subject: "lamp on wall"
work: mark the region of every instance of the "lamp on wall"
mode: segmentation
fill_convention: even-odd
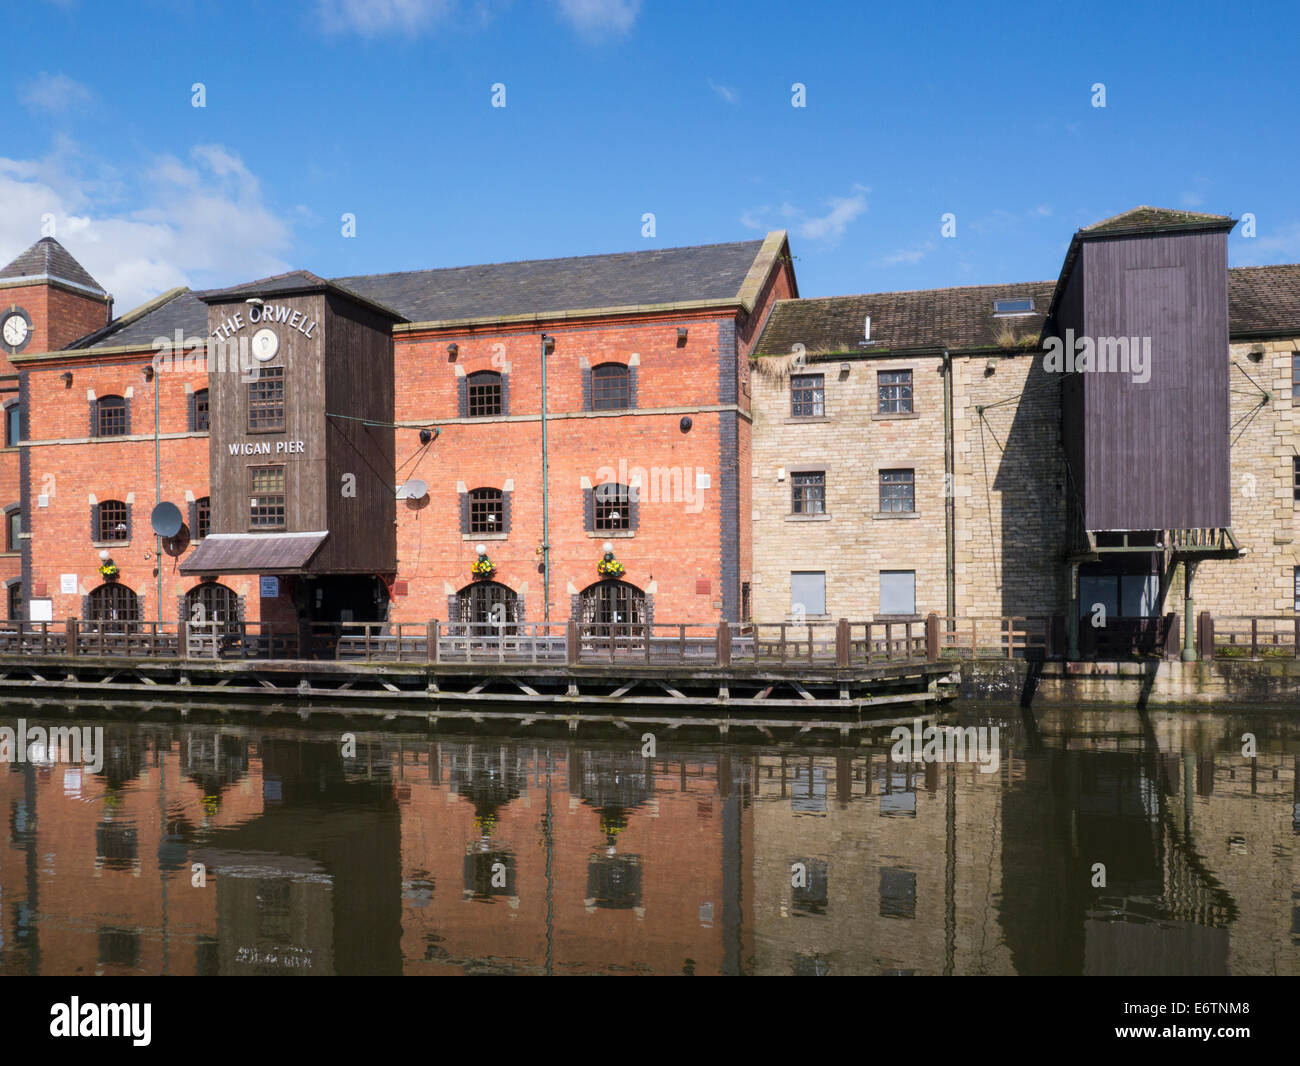
[[[688,334],[688,329],[685,327],[679,327],[677,330],[677,347],[683,347],[686,345]]]
[[[60,376],[63,381],[66,388],[70,388],[73,381],[73,375],[70,371],[66,371],[60,375]]]
[[[143,368],[143,375],[146,382],[152,381],[154,376],[154,368],[151,364]]]
[[[458,356],[458,344],[454,342],[448,344],[447,351],[449,361],[455,361]]]

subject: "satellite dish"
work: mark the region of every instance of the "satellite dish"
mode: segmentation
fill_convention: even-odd
[[[428,487],[424,480],[416,478],[407,481],[397,488],[397,498],[416,500],[424,498],[428,493]]]
[[[168,502],[161,502],[151,512],[151,525],[154,532],[161,537],[168,538],[174,537],[180,530],[183,524],[182,514],[177,506]]]
[[[173,536],[163,538],[161,542],[164,553],[170,556],[176,557],[184,553],[189,546],[190,536],[188,528],[182,524],[181,529]]]

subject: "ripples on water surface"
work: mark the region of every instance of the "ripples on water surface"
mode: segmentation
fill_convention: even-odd
[[[1050,710],[1025,723],[1016,712],[977,721],[1001,726],[1002,765],[989,775],[972,765],[892,763],[887,736],[846,747],[776,742],[767,746],[678,741],[661,728],[655,758],[642,758],[639,735],[624,742],[358,732],[355,758],[340,755],[339,734],[225,725],[130,724],[30,714],[28,724],[103,725],[107,755],[101,772],[47,761],[0,765],[0,974],[592,973],[609,974],[1294,974],[1300,970],[1300,872],[1297,868],[1300,733],[1282,717]],[[1258,758],[1242,757],[1242,733],[1258,737]],[[1094,863],[1106,865],[1107,888],[1091,888]],[[196,862],[209,872],[205,888],[191,885]]]

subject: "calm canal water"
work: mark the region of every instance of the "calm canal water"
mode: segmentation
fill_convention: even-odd
[[[1047,709],[1027,718],[980,709],[961,724],[1000,728],[998,768],[988,774],[972,763],[893,762],[887,734],[849,745],[686,742],[662,728],[653,758],[643,757],[640,736],[607,741],[356,731],[356,752],[343,752],[339,733],[235,725],[145,724],[28,714],[26,724],[103,726],[103,767],[55,761],[39,746],[0,769],[0,974],[869,974],[1294,974],[1300,971],[1300,726],[1283,717]],[[1242,756],[1242,733],[1254,733],[1259,754]],[[7,707],[0,726],[16,727],[19,711]]]

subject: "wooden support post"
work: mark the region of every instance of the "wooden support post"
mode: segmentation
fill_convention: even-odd
[[[931,612],[926,618],[926,656],[927,662],[938,662],[940,657],[939,635],[939,619],[936,612]]]
[[[1298,614],[1294,621],[1294,639],[1293,654],[1300,659],[1300,614]],[[1300,784],[1300,778],[1297,778],[1297,784]]]
[[[837,621],[836,634],[836,667],[843,669],[848,668],[850,664],[851,642],[850,626],[847,619],[842,618]]]
[[[1180,652],[1181,622],[1178,613],[1173,613],[1170,617],[1170,623],[1165,637],[1164,656],[1166,660],[1178,660]]]
[[[1197,635],[1200,648],[1200,657],[1206,660],[1214,659],[1214,629],[1212,615],[1207,611],[1201,611],[1197,620]]]
[[[78,620],[74,618],[68,618],[66,622],[66,653],[71,656],[77,656],[79,652]]]
[[[576,620],[570,620],[566,627],[566,662],[572,665],[578,663],[580,650],[578,624]]]
[[[721,621],[717,624],[716,647],[716,665],[720,667],[730,667],[732,654],[730,625],[725,621]]]
[[[1258,658],[1258,619],[1255,617],[1251,617],[1251,659]]]

